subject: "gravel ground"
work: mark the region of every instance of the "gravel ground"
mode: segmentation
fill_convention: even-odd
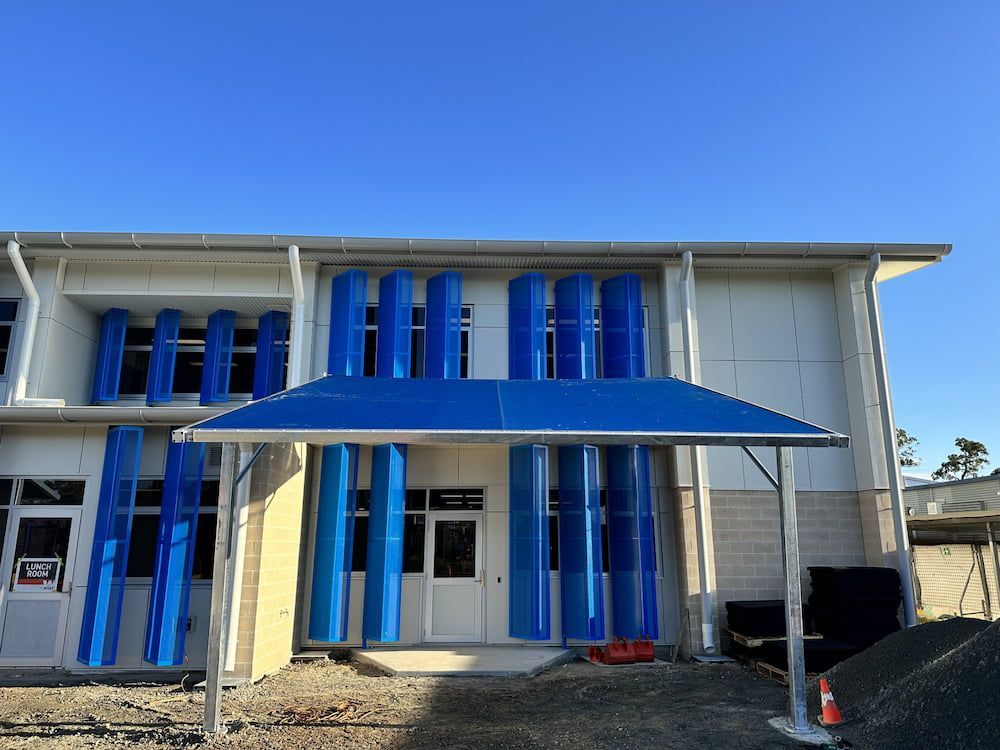
[[[915,748],[959,748],[963,750],[1000,749],[1000,691],[997,687],[997,678],[1000,673],[1000,622],[990,624],[979,620],[956,618],[941,622],[929,623],[895,633],[825,673],[837,703],[848,723],[835,730],[859,747],[883,750],[911,750]],[[818,691],[814,682],[808,692],[812,716],[819,714]]]
[[[214,747],[280,750],[309,747],[411,750],[421,748],[596,748],[637,749],[724,748],[736,750],[779,750],[795,746],[766,725],[766,719],[785,711],[785,689],[740,666],[682,664],[660,667],[597,668],[584,662],[568,663],[532,679],[464,678],[389,678],[363,666],[323,661],[293,665],[258,683],[226,692],[224,713],[230,732],[208,740],[199,731],[204,695],[177,686],[151,683],[59,684],[54,677],[43,685],[37,677],[0,679],[0,747],[15,749],[154,747],[165,748],[205,745]]]

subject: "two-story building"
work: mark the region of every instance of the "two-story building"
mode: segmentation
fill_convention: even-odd
[[[898,471],[882,438],[888,412],[874,284],[940,261],[951,246],[910,244],[553,242],[223,235],[6,232],[10,263],[0,270],[0,367],[6,406],[0,407],[0,666],[47,666],[71,669],[197,669],[205,666],[221,450],[171,440],[171,431],[328,373],[353,376],[487,380],[675,376],[851,437],[850,448],[795,448],[802,565],[897,565]],[[778,599],[782,594],[780,531],[774,492],[740,447],[623,447],[520,453],[505,445],[465,443],[449,445],[369,446],[276,445],[263,450],[234,504],[232,593],[227,604],[227,673],[252,679],[278,668],[300,649],[359,644],[372,631],[388,643],[583,644],[622,634],[643,635],[696,652],[718,645],[727,599]],[[514,505],[520,475],[548,483],[551,500],[534,540],[546,539],[543,585],[528,610],[511,582]],[[402,572],[398,601],[381,610],[379,628],[365,623],[366,569],[391,557]],[[383,506],[386,482],[406,494],[397,518],[386,519]],[[589,496],[583,517],[560,512],[560,492]],[[560,545],[584,540],[586,575]],[[324,518],[325,496],[347,502],[349,513]],[[584,597],[590,609],[563,614],[564,597]],[[773,452],[761,452],[760,461],[774,467]],[[246,465],[257,447],[242,445]]]

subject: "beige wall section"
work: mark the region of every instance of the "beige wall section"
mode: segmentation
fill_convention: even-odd
[[[306,508],[304,502],[308,471],[306,445],[271,445],[253,467],[245,563],[238,630],[237,667],[231,676],[256,680],[284,666],[298,647],[303,580],[298,571],[304,569]]]

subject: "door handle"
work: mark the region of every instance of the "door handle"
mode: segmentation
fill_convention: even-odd
[[[477,580],[480,584],[482,588],[485,588],[485,571],[481,567]]]

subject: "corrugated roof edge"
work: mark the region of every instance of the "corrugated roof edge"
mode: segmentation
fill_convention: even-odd
[[[372,253],[408,256],[436,254],[475,256],[586,256],[678,259],[685,250],[701,256],[796,258],[832,257],[862,260],[876,252],[895,259],[938,260],[951,252],[952,244],[888,243],[782,242],[644,242],[537,240],[508,240],[356,237],[236,234],[54,232],[0,231],[0,240],[15,239],[30,252],[32,248],[103,249],[126,248],[189,251],[195,249],[232,251],[265,249],[283,251],[290,244],[296,244],[304,251],[338,252],[355,255]]]

